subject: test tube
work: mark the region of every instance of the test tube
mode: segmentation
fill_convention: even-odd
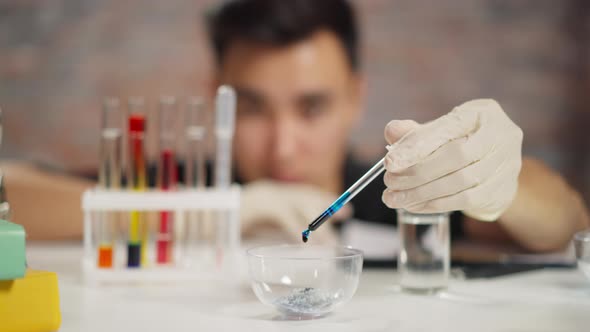
[[[0,109],[0,145],[2,144],[3,134],[3,112],[1,107]]]
[[[5,220],[9,220],[10,214],[10,206],[7,200],[6,195],[4,176],[0,170],[0,219]],[[2,110],[0,107],[0,146],[2,142],[3,124]]]
[[[10,206],[8,201],[6,197],[6,193],[4,175],[0,170],[0,219],[3,220],[9,220],[10,218]]]
[[[207,133],[210,118],[203,100],[198,97],[191,97],[188,101],[185,110],[185,183],[185,187],[190,190],[205,190],[206,184]],[[186,215],[186,220],[183,237],[183,244],[182,248],[185,254],[185,264],[191,264],[202,253],[201,257],[207,257],[205,245],[208,243],[207,235],[210,224],[210,216],[208,211],[188,211]]]
[[[226,85],[218,87],[216,99],[216,120],[215,125],[216,149],[215,187],[227,189],[231,183],[231,171],[232,167],[231,163],[232,149],[232,143],[235,127],[236,98],[236,94],[233,88]]]
[[[205,105],[201,98],[193,97],[189,99],[186,110],[185,119],[186,126],[185,135],[185,186],[188,188],[196,188],[203,189],[206,185],[206,140],[208,121],[208,115],[205,108]]]
[[[158,171],[158,187],[164,191],[171,191],[176,189],[177,178],[176,169],[176,136],[178,120],[177,103],[174,97],[167,96],[160,99],[159,112],[159,132],[160,138],[159,142],[160,154],[160,159]],[[174,211],[160,211],[160,220],[156,242],[157,252],[156,260],[158,264],[166,264],[172,262],[173,227]]]
[[[144,99],[139,97],[129,98],[128,106],[129,110],[128,125],[129,155],[127,183],[128,188],[135,191],[145,191],[147,187],[146,162],[145,153],[145,135],[146,121]],[[128,235],[127,254],[127,267],[139,267],[142,263],[145,264],[146,255],[147,229],[145,212],[137,211],[131,211],[130,216]]]
[[[231,86],[223,85],[218,88],[216,98],[216,112],[215,127],[216,145],[215,186],[219,189],[227,189],[231,186],[232,154],[232,143],[235,127],[236,99],[237,99],[235,91]],[[219,265],[223,259],[223,250],[235,240],[236,235],[232,233],[238,226],[232,224],[234,220],[228,211],[220,211],[218,216],[216,233],[217,237],[217,260]]]
[[[104,190],[116,190],[120,189],[121,181],[121,155],[122,133],[121,127],[123,119],[118,98],[105,98],[103,105],[102,125],[100,146],[98,187]],[[113,263],[114,249],[115,241],[114,230],[117,224],[118,212],[103,211],[99,213],[99,217],[97,233],[98,239],[98,258],[97,263],[99,268],[113,268]]]

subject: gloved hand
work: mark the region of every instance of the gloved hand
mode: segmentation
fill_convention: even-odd
[[[385,162],[386,171],[384,178],[387,187],[382,196],[383,201],[389,208],[402,208],[414,213],[431,213],[460,210],[470,217],[484,221],[496,221],[513,201],[518,185],[517,181],[521,166],[521,148],[523,136],[522,130],[511,121],[496,101],[489,99],[480,99],[467,102],[457,107],[447,114],[431,122],[421,125],[411,120],[399,121],[392,121],[385,127],[385,137],[390,144]]]
[[[296,184],[288,184],[267,180],[262,180],[243,185],[241,196],[241,213],[242,233],[246,236],[254,235],[270,230],[277,229],[294,242],[301,242],[301,232],[338,197],[319,190],[310,185]],[[310,236],[310,243],[337,244],[339,239],[329,223],[340,221],[350,217],[352,211],[350,206],[345,206]]]

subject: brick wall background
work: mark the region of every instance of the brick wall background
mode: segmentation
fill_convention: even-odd
[[[447,112],[454,106],[470,98],[489,97],[496,98],[525,133],[524,153],[538,157],[567,175],[568,179],[590,199],[590,81],[590,6],[586,0],[559,1],[555,0],[357,0],[364,39],[364,62],[369,84],[368,113],[351,139],[356,153],[370,160],[383,152],[382,127],[392,118],[410,118],[425,122]],[[96,164],[99,111],[100,98],[106,95],[126,96],[140,94],[154,97],[166,93],[186,96],[205,92],[211,57],[199,22],[203,11],[218,1],[210,0],[101,0],[0,0],[0,104],[4,110],[5,129],[1,157],[30,159],[66,170],[92,169]]]

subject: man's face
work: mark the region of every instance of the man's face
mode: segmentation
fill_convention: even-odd
[[[339,190],[343,162],[347,147],[347,137],[358,116],[360,105],[359,79],[351,69],[342,45],[332,33],[321,31],[300,42],[280,48],[237,41],[229,47],[219,72],[219,83],[232,85],[238,93],[238,106],[234,153],[238,175],[245,182],[266,178],[287,182],[303,182],[319,186],[327,190]]]

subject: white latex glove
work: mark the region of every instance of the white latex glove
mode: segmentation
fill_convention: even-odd
[[[309,185],[297,184],[288,184],[266,180],[252,182],[242,187],[241,198],[241,215],[242,231],[245,236],[255,235],[278,229],[284,235],[288,236],[289,242],[301,242],[301,232],[335,200],[336,196],[319,190]],[[349,206],[345,206],[321,227],[310,235],[310,243],[334,244],[338,243],[337,235],[329,224],[350,217],[352,211]]]
[[[385,162],[386,168],[384,180],[387,187],[382,196],[383,201],[389,208],[402,208],[414,213],[431,213],[461,210],[470,217],[484,221],[496,221],[513,201],[518,185],[517,181],[521,166],[521,148],[523,136],[522,130],[511,121],[496,101],[489,99],[480,99],[467,102],[455,108],[448,114],[421,126],[412,120],[392,121],[385,127],[385,137],[390,144]]]

